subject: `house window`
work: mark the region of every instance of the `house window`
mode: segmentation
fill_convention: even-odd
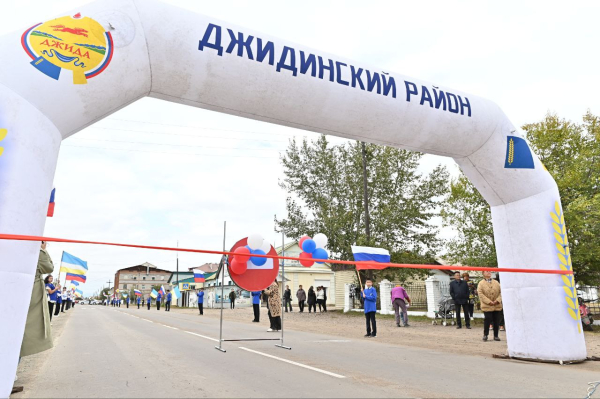
[[[146,277],[144,275],[143,280],[146,280]]]
[[[152,277],[152,280],[155,280],[155,277]]]
[[[134,280],[136,280],[138,278],[134,276],[133,279]]]
[[[145,285],[142,285],[142,289],[145,289],[146,288]]]
[[[127,284],[124,284],[123,287],[123,289],[127,289]]]
[[[164,280],[165,278],[165,276],[161,276],[161,280]]]

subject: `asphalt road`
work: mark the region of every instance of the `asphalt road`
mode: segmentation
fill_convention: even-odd
[[[34,377],[17,397],[342,397],[585,397],[588,382],[600,379],[598,374],[572,366],[563,366],[509,361],[379,343],[376,339],[353,340],[292,330],[285,333],[285,343],[291,346],[292,351],[274,347],[275,341],[224,342],[223,347],[228,351],[224,354],[213,347],[218,344],[219,320],[171,312],[132,308],[128,309],[97,306],[78,306],[69,315],[53,349],[39,359]],[[224,339],[255,338],[279,338],[278,334],[266,332],[267,320],[259,324],[224,322]]]

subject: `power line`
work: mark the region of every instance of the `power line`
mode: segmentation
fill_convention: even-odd
[[[146,144],[150,145],[173,146],[177,147],[198,148],[220,149],[237,150],[251,150],[274,151],[284,151],[284,149],[272,148],[262,148],[240,147],[228,147],[206,146],[198,145],[176,144],[159,143],[151,142],[128,141],[114,140],[91,139],[89,138],[74,138],[74,140],[98,141],[103,142],[127,143],[130,144]]]
[[[278,159],[278,157],[262,156],[238,155],[212,154],[184,153],[180,152],[165,152],[153,151],[130,149],[112,148],[92,146],[84,146],[72,145],[64,144],[63,147],[68,147],[83,148],[94,149],[107,150],[111,151],[114,150],[118,151],[139,152],[146,153],[163,154],[182,155],[197,156],[208,157],[231,158],[255,158],[274,159]]]
[[[94,126],[89,127],[95,129],[107,130],[120,131],[142,133],[156,134],[181,136],[199,138],[209,138],[231,140],[250,140],[264,142],[288,142],[288,140],[268,139],[258,139],[246,136],[245,138],[239,137],[234,137],[212,136],[206,136],[191,134],[176,133],[160,132],[132,129],[128,129]],[[242,132],[250,134],[258,134],[252,132],[236,131],[238,132]],[[307,136],[293,136],[295,137],[308,138]],[[260,134],[269,134],[267,133],[257,133]],[[293,137],[289,137],[290,139]]]

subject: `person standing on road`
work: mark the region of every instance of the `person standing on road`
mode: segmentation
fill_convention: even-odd
[[[278,284],[276,280],[263,291],[268,298],[267,302],[268,308],[268,314],[270,322],[270,328],[266,331],[271,332],[278,332],[281,328],[281,318],[282,306],[280,293]]]
[[[49,319],[51,323],[54,311],[54,308],[56,303],[57,297],[57,292],[60,288],[60,284],[56,287],[54,286],[53,281],[53,275],[49,275],[44,279],[45,286],[48,296],[48,303]]]
[[[406,303],[408,302],[410,304],[411,300],[406,291],[402,286],[398,284],[391,291],[391,301],[395,311],[395,319],[397,327],[401,327],[400,320],[402,320],[402,325],[405,327],[409,327],[408,320],[408,316]]]
[[[314,290],[313,286],[311,286],[308,291],[308,296],[307,301],[309,309],[309,313],[311,313],[311,307],[314,311],[315,314],[316,312],[316,307],[317,297]]]
[[[142,300],[141,295],[137,295],[137,308],[140,309],[141,302]]]
[[[298,300],[298,305],[300,313],[302,313],[304,309],[306,298],[306,292],[303,290],[302,285],[299,285],[299,288],[296,295]]]
[[[233,289],[232,288],[228,296],[230,301],[230,309],[234,309],[235,307],[235,303],[236,295]]]
[[[469,288],[467,282],[461,279],[461,275],[458,271],[454,273],[454,280],[450,284],[450,294],[455,304],[456,317],[457,325],[457,329],[462,329],[461,314],[461,306],[464,313],[465,319],[466,328],[471,330],[470,323],[469,312],[468,308],[469,292]]]
[[[165,306],[165,311],[170,311],[172,296],[172,295],[170,292],[170,290],[167,290]]]
[[[160,308],[162,297],[163,296],[159,293],[157,296],[156,301],[157,306],[157,310],[161,311],[160,310]]]
[[[150,310],[151,306],[151,296],[148,296],[147,301],[147,309]]]
[[[54,312],[54,316],[58,317],[61,308],[62,302],[62,295],[60,289],[59,289],[56,294],[56,298],[57,298]]]
[[[289,310],[290,312],[293,311],[291,301],[292,301],[291,294],[291,290],[289,287],[289,285],[286,285],[286,288],[284,292],[284,300],[285,312],[288,312],[288,303],[289,305]]]
[[[129,296],[127,296],[126,303],[127,310],[129,308],[130,300]]]
[[[318,303],[319,311],[321,312],[323,311],[322,306],[323,308],[324,298],[325,294],[321,286],[318,286],[317,288],[316,299],[317,305]],[[316,313],[316,308],[315,311]]]
[[[68,295],[65,287],[62,288],[61,301],[61,312],[64,313],[65,313],[65,306],[67,301]]]
[[[20,355],[22,357],[32,355],[44,351],[53,347],[53,343],[51,327],[49,305],[44,281],[42,275],[54,272],[54,265],[46,249],[46,242],[42,241],[29,305],[21,348]]]
[[[365,281],[366,287],[362,292],[362,294],[364,301],[364,310],[366,321],[366,333],[365,337],[376,337],[377,333],[376,322],[375,315],[376,317],[376,306],[377,294],[376,290],[372,285],[372,280],[368,279]]]
[[[199,315],[203,315],[203,310],[204,296],[205,294],[202,288],[200,290],[199,288],[197,295],[197,299],[199,311]]]
[[[475,300],[477,296],[477,288],[473,281],[470,280],[470,275],[466,272],[461,276],[463,276],[463,280],[467,283],[469,290],[468,310],[470,318],[473,318],[475,302]]]
[[[252,300],[253,308],[254,318],[251,322],[257,322],[258,324],[260,317],[260,300],[262,293],[261,291],[254,291],[250,294],[252,295]]]
[[[499,319],[502,308],[501,288],[499,283],[495,280],[491,279],[491,272],[486,271],[483,272],[484,280],[480,281],[477,289],[482,311],[484,312],[484,332],[483,341],[487,341],[488,339],[490,324],[493,324],[494,341],[501,341],[498,336],[499,328]]]
[[[323,291],[323,306],[324,312],[327,312],[327,298],[328,300],[327,293],[327,288],[323,286],[321,286],[321,290]]]

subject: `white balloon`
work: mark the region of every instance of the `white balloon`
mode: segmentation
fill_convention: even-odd
[[[260,249],[263,246],[264,238],[259,234],[254,234],[248,235],[247,244],[252,250]]]
[[[326,235],[322,233],[317,233],[313,238],[316,244],[316,248],[321,248],[325,249],[326,245],[327,245],[328,239]]]
[[[264,254],[268,254],[270,252],[271,248],[271,244],[266,240],[264,240],[262,246],[258,249],[260,249],[266,253]]]

